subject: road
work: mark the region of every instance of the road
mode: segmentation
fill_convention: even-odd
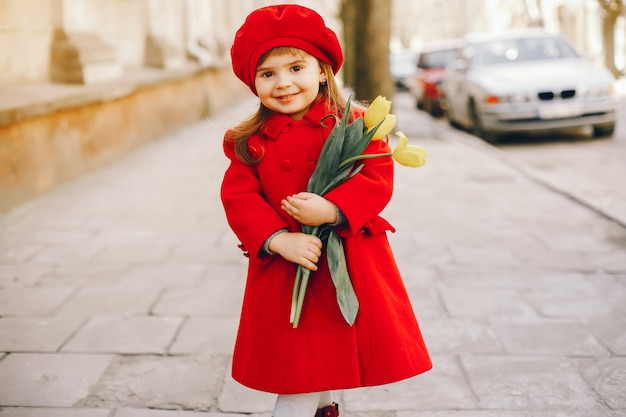
[[[533,180],[566,196],[626,228],[626,189],[623,185],[623,180],[626,176],[626,164],[623,159],[626,154],[626,99],[622,103],[619,119],[614,136],[610,138],[597,139],[591,138],[590,129],[577,129],[551,134],[514,136],[503,139],[497,146],[490,145],[470,134],[451,127],[445,118],[435,119],[413,107],[413,98],[407,93],[398,93],[395,97],[394,104],[396,113],[400,113],[399,120],[420,121],[406,126],[417,137],[437,137],[442,139],[462,141],[471,146],[479,147],[492,153],[520,171]]]

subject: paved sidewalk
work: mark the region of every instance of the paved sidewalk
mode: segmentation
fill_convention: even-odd
[[[111,165],[0,216],[0,353],[0,402],[0,417],[121,417],[270,416],[275,396],[243,388],[229,377],[229,366],[244,282],[245,262],[223,216],[217,189],[227,163],[220,148],[223,131],[254,111],[255,103],[245,103],[210,120],[189,127],[144,148]],[[392,385],[336,393],[345,417],[617,417],[626,415],[626,229],[528,179],[492,154],[456,141],[438,140],[422,131],[415,121],[401,120],[400,128],[431,153],[426,167],[414,170],[397,166],[395,197],[384,215],[399,229],[390,238],[434,360],[434,370],[424,375]]]

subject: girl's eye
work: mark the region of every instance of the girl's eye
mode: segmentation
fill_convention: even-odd
[[[300,65],[294,65],[292,68],[293,71],[296,72],[301,70],[302,68],[302,66]]]
[[[272,72],[268,71],[261,73],[261,75],[260,76],[264,78],[268,78],[272,76],[273,74]]]

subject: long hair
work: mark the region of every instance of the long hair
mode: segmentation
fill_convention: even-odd
[[[263,157],[262,150],[260,155],[251,155],[248,149],[248,139],[262,127],[268,120],[272,112],[260,102],[259,107],[255,114],[248,119],[231,129],[226,134],[226,140],[234,142],[234,148],[236,156],[243,162],[249,165],[254,165],[260,161]],[[326,107],[329,113],[334,113],[340,117],[344,110],[346,105],[346,100],[341,93],[341,90],[334,76],[333,70],[331,65],[322,61],[318,60],[322,73],[326,79],[326,83],[320,84],[318,95],[315,101],[324,99]],[[289,54],[299,57],[307,57],[309,54],[299,48],[286,47],[275,47],[260,57],[259,64],[260,66],[269,56]]]

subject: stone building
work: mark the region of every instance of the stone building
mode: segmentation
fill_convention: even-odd
[[[229,49],[235,32],[251,10],[273,2],[266,0],[0,0],[0,210],[6,209],[41,193],[59,183],[100,166],[146,142],[229,106],[249,94],[247,88],[234,77],[230,65]],[[336,29],[337,1],[312,0],[298,2],[318,9]]]

